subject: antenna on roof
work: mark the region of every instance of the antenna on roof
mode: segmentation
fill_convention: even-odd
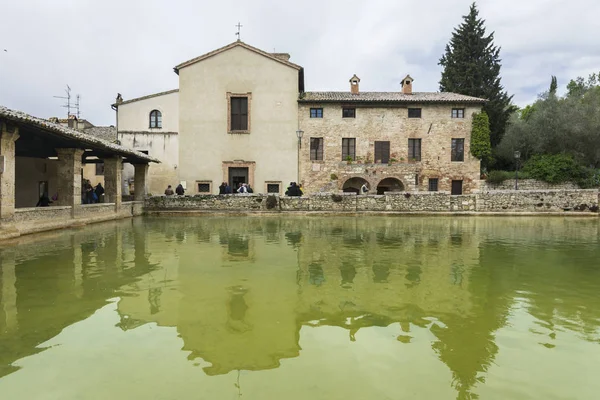
[[[61,107],[67,108],[67,119],[72,115],[71,111],[72,107],[76,109],[77,113],[76,117],[79,119],[80,115],[80,95],[76,95],[76,103],[75,105],[71,105],[71,89],[67,83],[65,91],[66,92],[66,96],[53,96],[54,98],[58,98],[67,100],[66,104],[63,104]]]
[[[239,41],[241,40],[240,35],[241,27],[243,27],[239,21],[237,25],[235,25],[238,29],[239,30],[235,33],[237,37],[238,42]]]
[[[78,93],[76,96],[76,105],[75,103],[76,110],[76,114],[78,121],[80,118],[80,99],[81,97]]]

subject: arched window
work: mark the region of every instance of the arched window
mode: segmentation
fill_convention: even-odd
[[[150,119],[149,127],[152,128],[162,128],[162,116],[161,112],[157,110],[154,110],[150,112],[149,120]]]

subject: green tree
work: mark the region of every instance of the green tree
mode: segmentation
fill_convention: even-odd
[[[557,80],[556,76],[553,75],[551,78],[551,85],[550,83],[549,93],[552,95],[556,95],[557,90],[558,86],[557,84]]]
[[[485,21],[480,18],[475,2],[470,7],[469,15],[463,16],[464,21],[455,29],[450,40],[445,49],[445,53],[438,62],[443,67],[442,76],[440,82],[440,90],[444,92],[453,92],[487,99],[488,101],[483,108],[489,117],[491,133],[491,144],[493,148],[499,144],[505,131],[508,119],[516,109],[511,103],[512,99],[503,88],[500,76],[501,60],[499,56],[500,48],[494,45],[494,33],[486,35]]]
[[[491,152],[490,134],[489,119],[487,114],[484,112],[473,114],[471,135],[470,148],[471,154],[482,161],[482,168],[485,168],[491,159],[492,150]]]

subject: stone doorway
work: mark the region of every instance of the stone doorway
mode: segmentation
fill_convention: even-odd
[[[242,183],[248,183],[249,172],[247,167],[229,167],[229,184],[233,191],[235,192],[239,187]]]
[[[377,186],[377,194],[382,195],[386,192],[397,192],[404,191],[404,185],[399,179],[395,178],[386,178],[381,180]]]

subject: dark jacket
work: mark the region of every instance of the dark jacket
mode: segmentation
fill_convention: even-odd
[[[227,186],[225,184],[221,184],[219,187],[219,193],[220,195],[225,194],[227,193],[226,188],[227,190]]]
[[[228,194],[232,194],[232,191],[231,186],[227,185],[225,187],[225,193]]]
[[[182,185],[180,184],[179,184],[176,189],[176,191],[177,195],[181,195],[180,196],[184,195],[185,191]]]
[[[105,189],[103,187],[99,182],[95,189],[95,192],[99,199],[100,199],[103,194],[105,193]]]
[[[39,199],[36,205],[36,207],[47,207],[53,202],[49,199],[47,194],[45,192]]]

